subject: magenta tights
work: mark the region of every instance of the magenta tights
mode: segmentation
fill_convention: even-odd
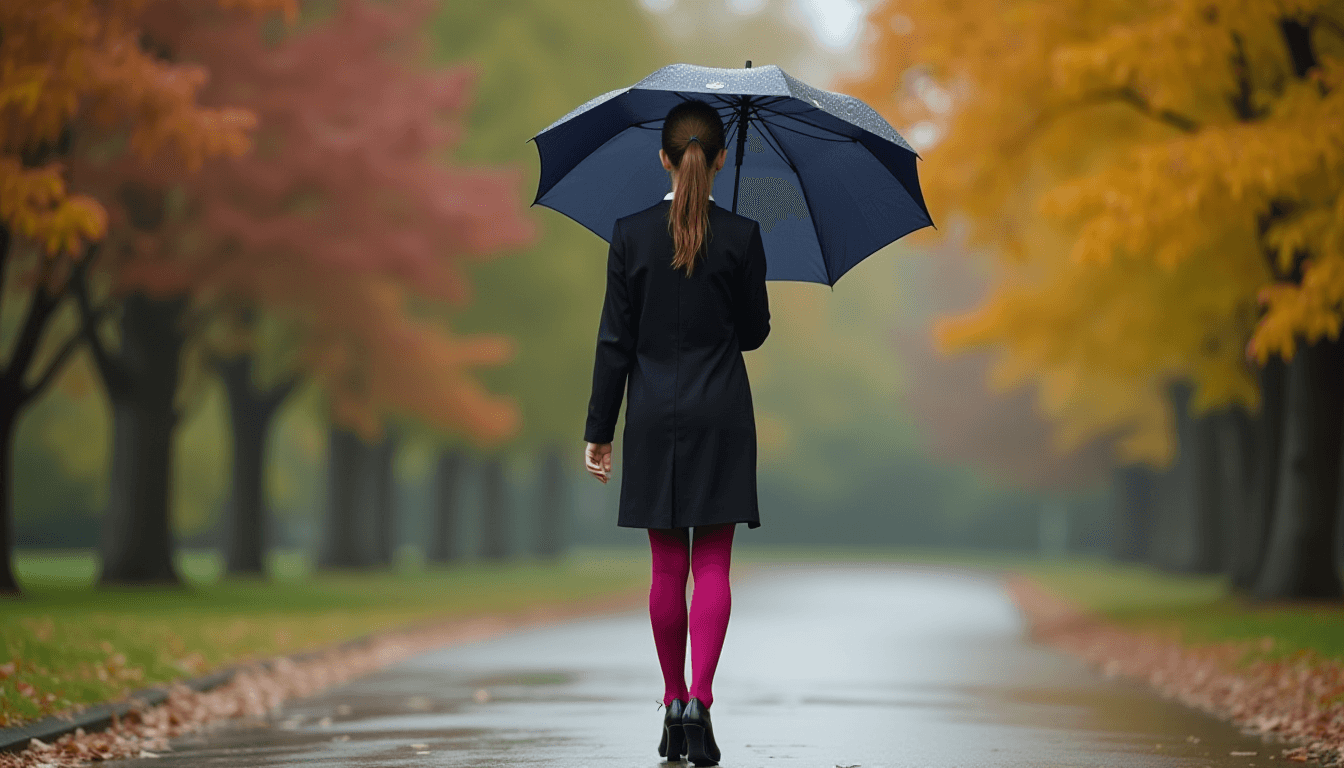
[[[729,574],[734,523],[695,527],[692,547],[688,529],[648,529],[652,558],[652,577],[649,604],[655,644],[665,682],[664,704],[669,706],[674,698],[687,702],[694,696],[707,708],[712,704],[712,682],[726,633],[731,605]],[[688,625],[686,602],[687,577],[693,573],[694,583],[689,619],[693,684],[688,692],[684,675]]]

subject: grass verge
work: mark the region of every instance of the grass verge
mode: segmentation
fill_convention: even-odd
[[[221,579],[219,557],[213,552],[184,552],[177,557],[185,587],[116,589],[94,587],[97,559],[90,553],[19,552],[15,564],[25,596],[0,602],[0,726],[15,725],[77,706],[118,698],[135,689],[193,676],[234,663],[318,648],[373,632],[426,622],[505,612],[616,593],[647,583],[647,563],[639,557],[610,552],[577,552],[555,563],[520,561],[500,563],[472,562],[428,569],[404,557],[392,571],[366,573],[313,573],[307,559],[293,553],[278,553],[269,561],[269,579]]]
[[[1094,561],[1040,562],[1013,569],[1032,578],[1051,591],[1127,629],[1140,630],[1173,638],[1188,646],[1228,642],[1247,643],[1250,647],[1242,662],[1302,655],[1344,661],[1344,602],[1255,603],[1232,593],[1225,577],[1169,574],[1145,565],[1116,563],[1099,559]]]

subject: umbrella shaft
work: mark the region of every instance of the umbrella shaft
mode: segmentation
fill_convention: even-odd
[[[738,193],[740,181],[741,167],[745,150],[748,121],[748,109],[749,99],[744,97],[739,109],[736,153],[734,186],[732,202],[732,212],[737,213]]]

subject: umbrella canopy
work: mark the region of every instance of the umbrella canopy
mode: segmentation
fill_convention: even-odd
[[[717,108],[725,123],[728,158],[713,186],[715,202],[759,222],[768,262],[767,279],[833,284],[861,260],[892,241],[932,223],[919,188],[914,150],[876,111],[856,98],[815,88],[792,77],[775,65],[751,68],[715,68],[678,64],[664,67],[634,85],[606,93],[578,107],[533,137],[540,155],[541,173],[535,204],[552,208],[609,240],[616,219],[656,204],[670,188],[667,175],[658,158],[664,116],[678,102],[697,98]]]

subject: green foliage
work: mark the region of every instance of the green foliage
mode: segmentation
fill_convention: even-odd
[[[574,107],[598,94],[630,84],[671,61],[638,4],[627,0],[595,0],[579,4],[566,0],[470,0],[444,3],[429,32],[441,63],[472,62],[479,72],[465,140],[456,157],[464,163],[512,163],[524,171],[526,204],[534,197],[539,171],[536,148],[527,140]],[[513,364],[481,374],[489,389],[516,397],[522,410],[523,431],[510,447],[526,449],[547,441],[579,441],[591,382],[591,357],[605,284],[605,243],[573,221],[543,208],[534,211],[544,234],[531,250],[474,266],[472,273],[473,300],[453,321],[460,332],[499,332],[518,343]]]

